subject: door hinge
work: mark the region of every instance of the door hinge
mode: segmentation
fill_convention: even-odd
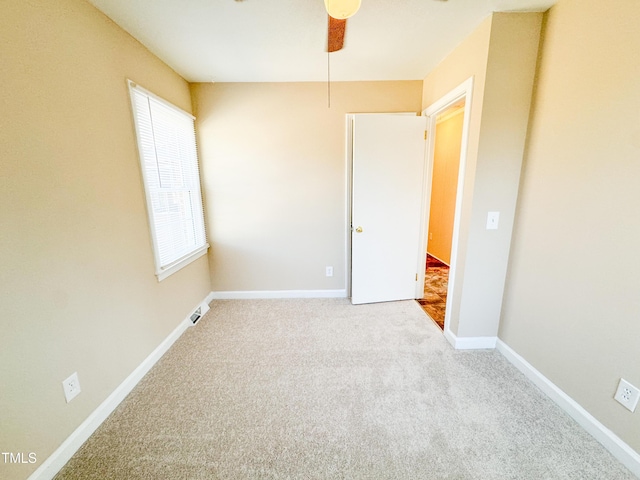
[[[415,277],[415,281],[418,281],[418,275],[416,272]]]
[[[427,140],[428,136],[428,132],[426,129],[424,132],[424,140]]]

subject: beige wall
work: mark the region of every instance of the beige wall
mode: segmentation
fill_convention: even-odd
[[[450,111],[445,112],[443,119],[437,122],[436,131],[432,177],[428,235],[428,253],[449,265],[450,261],[458,176],[464,115],[464,109],[459,107],[452,107]]]
[[[596,0],[562,0],[548,13],[516,222],[500,334],[503,340],[634,449],[640,453],[640,414],[627,411],[612,399],[620,376],[640,388],[640,254],[640,113],[640,29],[640,2],[629,0],[600,1]]]
[[[207,258],[202,258],[160,283],[156,280],[126,81],[127,77],[189,111],[192,107],[187,83],[89,4],[81,0],[10,0],[2,2],[0,21],[0,106],[0,313],[0,446],[2,452],[36,452],[36,465],[13,466],[0,463],[1,479],[23,478],[43,462],[106,397],[143,361],[209,291]],[[61,381],[77,370],[83,393],[66,405]]]
[[[458,249],[455,270],[455,288],[451,300],[451,317],[450,330],[459,337],[493,337],[498,331],[514,214],[527,127],[539,42],[542,13],[496,13],[483,22],[475,31],[423,81],[423,106],[427,107],[473,75],[474,83],[471,110]],[[488,211],[500,211],[500,225],[498,230],[485,230]]]
[[[499,13],[493,15],[485,81],[483,107],[472,203],[472,213],[469,225],[463,291],[460,307],[460,336],[495,336],[498,332],[509,253],[532,95],[539,46],[542,13]],[[500,211],[499,229],[495,230],[486,230],[487,213],[491,211]]]
[[[340,82],[331,84],[331,109],[327,108],[327,83],[263,83],[195,84],[192,89],[197,118],[210,242],[212,246],[210,258],[211,283],[213,291],[330,290],[345,290],[345,206],[346,202],[345,159],[345,113],[374,112],[420,111],[421,81],[400,82]],[[325,266],[334,266],[334,277],[325,277]]]

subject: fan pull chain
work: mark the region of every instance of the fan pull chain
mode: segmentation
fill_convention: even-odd
[[[328,104],[328,108],[331,108],[331,98],[330,77],[330,52],[327,52],[327,82]]]

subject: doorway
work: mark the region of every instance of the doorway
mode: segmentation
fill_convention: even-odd
[[[425,284],[427,280],[427,259],[436,268],[448,267],[446,274],[446,285],[443,285],[443,271],[439,272],[440,293],[436,299],[440,305],[443,318],[438,322],[448,339],[452,334],[450,327],[453,303],[459,288],[456,283],[456,275],[459,244],[460,222],[464,190],[467,149],[472,106],[473,76],[425,109],[422,114],[428,118],[428,141],[423,200],[423,210],[421,232],[421,243],[422,249],[418,264],[419,272],[419,283],[416,287],[416,300],[425,300]],[[438,248],[435,231],[430,230],[432,194],[441,187],[441,180],[437,180],[438,172],[435,168],[436,145],[438,141],[438,122],[455,117],[457,112],[461,115],[457,119],[463,123],[459,142],[457,174],[455,180],[455,201],[453,207],[453,221],[448,223],[446,228],[447,234],[442,236],[440,243],[449,246],[443,250],[449,254],[447,259],[445,253],[428,254],[427,252],[444,251]],[[448,218],[451,219],[451,203],[443,210],[448,211]],[[429,232],[434,234],[430,241]],[[434,265],[434,260],[442,262]],[[433,222],[439,222],[437,217]]]
[[[427,236],[430,208],[433,158],[435,146],[434,137],[430,132],[436,132],[437,116],[460,101],[464,102],[463,124],[450,254],[450,266],[447,285],[446,308],[444,323],[444,333],[447,338],[451,337],[450,323],[452,299],[458,290],[455,282],[458,251],[458,242],[471,108],[472,102],[473,77],[471,77],[422,112],[422,120],[426,120],[427,128],[424,133],[427,139],[426,152],[422,135],[412,135],[408,143],[416,142],[416,162],[411,162],[411,172],[394,160],[381,163],[394,166],[387,178],[391,179],[399,175],[408,175],[418,182],[417,196],[413,188],[393,188],[393,195],[383,197],[393,202],[386,202],[378,209],[374,208],[374,213],[366,223],[379,220],[381,216],[376,213],[394,207],[398,207],[397,203],[412,198],[401,209],[404,219],[401,223],[412,231],[402,235],[402,241],[416,246],[409,248],[362,249],[361,242],[371,235],[380,233],[360,222],[355,213],[354,204],[360,198],[354,186],[358,181],[370,177],[356,174],[353,169],[354,157],[357,153],[355,144],[364,137],[357,133],[357,118],[375,117],[371,122],[383,121],[383,116],[389,120],[394,117],[400,122],[399,118],[414,119],[418,122],[419,117],[409,114],[347,114],[346,119],[346,188],[347,192],[345,208],[345,265],[347,294],[354,303],[370,303],[403,299],[422,299],[424,295],[425,269],[427,257]],[[413,294],[409,291],[404,297],[388,298],[387,293],[392,289],[387,286],[373,288],[365,282],[364,293],[382,293],[381,295],[354,302],[355,281],[363,277],[366,282],[383,280],[398,285],[390,273],[397,269],[403,280],[411,278]],[[413,256],[413,265],[401,273],[393,261],[385,263],[384,272],[370,272],[366,275],[361,274],[370,266],[378,267],[378,259],[390,257],[390,253],[401,253],[403,257]],[[383,132],[403,132],[408,125],[391,128],[387,125],[380,131],[380,139]],[[418,139],[422,139],[423,156],[419,155]],[[364,257],[354,263],[353,258],[364,252]],[[383,232],[396,231],[385,227],[379,230]],[[378,140],[378,135],[368,137]],[[416,215],[407,213],[416,210]],[[384,216],[394,218],[393,214]],[[407,256],[410,249],[413,253]],[[382,196],[377,195],[379,201]]]
[[[417,300],[423,309],[440,328],[444,330],[449,273],[451,261],[451,251],[462,137],[465,103],[464,97],[436,116],[436,127],[433,133],[435,145],[432,166],[427,235],[427,257],[425,266],[424,297]]]

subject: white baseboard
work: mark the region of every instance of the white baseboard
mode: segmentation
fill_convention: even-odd
[[[214,292],[209,292],[209,293],[205,299],[205,301],[204,301],[207,305],[208,310],[209,309],[209,305],[215,298]]]
[[[29,476],[27,480],[51,480],[71,458],[82,445],[127,396],[139,382],[176,341],[192,324],[190,316],[200,306],[202,315],[210,309],[206,298],[197,306],[193,308],[189,314],[135,370],[118,386],[46,460]]]
[[[497,337],[457,337],[450,329],[446,329],[444,333],[445,337],[454,348],[458,350],[481,349],[494,349],[496,346]]]
[[[501,340],[498,339],[496,347],[501,354],[558,405],[610,452],[616,458],[640,479],[640,454],[633,449],[610,430],[601,423],[568,395],[537,370],[522,357]]]
[[[340,290],[287,290],[265,291],[223,291],[211,292],[208,298],[215,299],[273,299],[296,298],[346,298],[347,294],[345,289]]]

